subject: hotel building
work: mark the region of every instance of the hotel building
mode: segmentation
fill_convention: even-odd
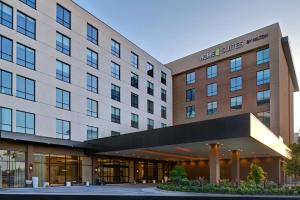
[[[278,23],[272,25],[164,65],[104,23],[70,0],[43,1],[39,0],[0,0],[0,181],[0,188],[13,187],[24,187],[25,180],[29,180],[34,176],[39,177],[39,184],[62,185],[70,181],[73,185],[88,182],[98,184],[103,181],[109,183],[125,183],[162,181],[177,161],[185,167],[190,178],[204,177],[215,184],[224,177],[236,181],[244,179],[252,162],[257,162],[267,171],[269,179],[281,183],[285,183],[285,177],[282,167],[284,158],[288,157],[288,144],[293,143],[293,92],[299,90],[287,37],[282,37]]]

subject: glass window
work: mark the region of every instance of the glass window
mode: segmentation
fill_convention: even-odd
[[[166,78],[167,76],[165,72],[161,72],[161,83],[165,85],[166,85]]]
[[[70,110],[71,106],[71,99],[70,101],[71,96],[70,92],[57,88],[56,89],[56,107],[59,108],[66,110]]]
[[[120,65],[117,64],[113,62],[111,62],[111,76],[116,79],[120,80]]]
[[[147,100],[147,112],[153,114],[154,114],[154,105],[153,101],[149,100]]]
[[[148,94],[153,96],[154,94],[154,84],[148,81],[147,82],[147,92]]]
[[[35,134],[35,115],[31,113],[19,111],[16,111],[16,132],[20,133],[31,134]]]
[[[111,99],[115,100],[120,102],[120,87],[113,84],[111,84]]]
[[[210,115],[215,114],[217,111],[217,102],[215,101],[213,102],[211,102],[207,103],[207,114]]]
[[[131,86],[136,87],[134,88],[138,88],[139,83],[139,79],[138,75],[132,72],[131,73]]]
[[[70,56],[71,54],[71,39],[68,37],[58,32],[56,34],[56,50],[60,52]]]
[[[236,91],[242,89],[242,77],[234,77],[236,78],[232,78],[230,81],[230,91]]]
[[[36,7],[36,0],[19,0],[22,2],[31,7],[35,9]]]
[[[131,127],[136,128],[140,127],[139,126],[139,116],[137,114],[131,113]]]
[[[98,138],[98,129],[97,127],[87,126],[87,140],[99,139]]]
[[[87,115],[93,117],[98,118],[98,101],[97,101],[87,98]]]
[[[10,131],[8,132],[12,131],[12,109],[1,107],[0,108],[0,130],[3,131]]]
[[[167,127],[167,124],[163,123],[161,123],[161,128],[163,128]]]
[[[233,110],[238,110],[242,108],[242,96],[235,96],[237,97],[232,97],[230,103],[230,108]]]
[[[111,109],[111,122],[117,123],[120,124],[120,109],[112,106]]]
[[[257,65],[269,62],[270,60],[270,55],[269,48],[264,49],[259,51],[257,51]]]
[[[165,119],[167,118],[167,110],[165,106],[161,106],[161,117]]]
[[[20,98],[26,99],[31,101],[35,101],[35,81],[21,76],[17,75],[16,80],[16,96]]]
[[[59,80],[61,80],[65,82],[70,83],[71,78],[70,73],[71,75],[70,70],[70,65],[58,60],[56,60],[56,78]]]
[[[66,27],[67,28],[71,29],[71,12],[65,8],[58,4],[57,3],[56,19],[57,22],[62,25]]]
[[[243,58],[240,57],[230,60],[230,72],[238,71],[241,70],[242,66],[242,59]]]
[[[17,43],[17,64],[21,66],[25,67],[29,69],[35,70],[35,50],[26,46],[23,45],[19,43]]]
[[[207,67],[207,79],[209,79],[217,76],[217,65],[215,65]]]
[[[131,106],[135,108],[138,108],[139,106],[139,96],[137,94],[133,93],[131,93]]]
[[[196,114],[195,106],[193,105],[194,106],[190,106],[186,107],[186,117],[187,119],[194,118]]]
[[[35,39],[36,35],[36,20],[24,14],[19,11],[18,10],[17,17],[17,32],[18,32],[27,36],[33,39]]]
[[[87,49],[87,65],[88,65],[96,69],[98,69],[98,53],[95,52],[88,48]]]
[[[257,85],[267,84],[270,83],[270,70],[268,69],[260,71],[257,72]]]
[[[119,58],[120,58],[120,43],[119,43],[116,41],[112,39],[111,42],[111,54]]]
[[[120,136],[120,132],[115,131],[111,131],[111,136]]]
[[[192,89],[186,90],[186,100],[187,102],[192,101],[196,100],[195,99],[195,89],[194,88]]]
[[[13,47],[12,40],[7,38],[0,35],[0,58],[4,60],[10,61],[12,62]]]
[[[3,94],[12,95],[12,73],[6,71],[0,70],[0,92]]]
[[[166,97],[167,94],[165,89],[161,88],[161,100],[165,102],[166,102],[166,101],[167,95]]]
[[[154,120],[148,118],[147,121],[147,130],[151,130],[154,129]]]
[[[60,120],[61,119],[56,119],[56,138],[61,139],[70,140],[71,138],[71,123],[70,121]]]
[[[257,105],[262,105],[271,103],[270,102],[270,90],[264,90],[266,91],[261,91],[257,92]]]
[[[186,84],[191,84],[196,82],[196,73],[194,72],[190,72],[186,74]]]
[[[88,73],[87,74],[87,90],[95,93],[98,93],[98,77],[95,76]]]
[[[261,112],[257,113],[257,118],[268,127],[270,127],[270,111],[263,111],[265,112]]]
[[[6,4],[1,1],[0,2],[0,23],[5,26],[12,29],[13,27],[13,8],[10,6]]]
[[[213,96],[217,95],[217,83],[214,83],[207,85],[207,96]]]
[[[154,67],[151,63],[147,62],[147,74],[152,77],[154,77]]]
[[[133,52],[131,52],[131,66],[135,67],[136,68],[140,67],[139,66],[139,59],[138,55]]]
[[[98,29],[93,26],[89,24],[87,24],[87,40],[97,45],[98,45]]]

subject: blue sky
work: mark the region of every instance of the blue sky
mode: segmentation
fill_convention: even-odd
[[[249,1],[245,0],[184,0],[73,0],[86,9],[156,58],[163,63],[166,63],[187,55],[228,40],[238,36],[274,23],[279,22],[284,36],[288,35],[289,37],[298,79],[300,79],[300,0],[253,0]],[[295,130],[300,130],[300,93],[295,93]]]

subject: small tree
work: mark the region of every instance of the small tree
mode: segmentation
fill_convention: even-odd
[[[185,170],[181,165],[177,164],[171,172],[170,174],[171,178],[172,182],[173,181],[177,184],[179,184],[182,179],[187,178],[187,174]]]
[[[253,162],[250,166],[250,170],[247,178],[247,180],[251,181],[250,180],[254,181],[256,185],[263,183],[263,182],[265,179],[265,174],[263,168],[259,166],[254,163]]]
[[[290,158],[285,160],[284,169],[284,170],[286,173],[288,175],[293,177],[295,185],[296,185],[295,178],[296,180],[296,177],[300,176],[300,144],[293,143],[295,144],[290,144],[289,147],[291,151],[289,152],[290,154]]]

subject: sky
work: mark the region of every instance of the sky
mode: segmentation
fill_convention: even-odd
[[[272,24],[278,22],[282,30],[283,36],[289,36],[290,44],[297,75],[300,84],[300,0],[205,0],[103,0],[73,0],[101,20],[126,37],[162,63],[166,63],[226,41],[255,30]],[[295,130],[297,132],[300,128],[300,92],[294,94]]]

